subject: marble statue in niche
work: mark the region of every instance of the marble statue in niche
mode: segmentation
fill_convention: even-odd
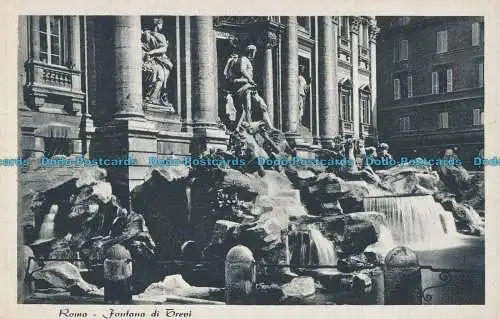
[[[268,107],[264,100],[258,93],[256,84],[253,78],[253,61],[254,61],[257,49],[255,45],[249,44],[241,54],[232,54],[227,61],[224,70],[224,75],[228,83],[228,88],[232,98],[239,105],[243,106],[243,116],[248,123],[252,122],[251,116],[252,106],[256,105],[261,112],[263,121],[269,129],[275,129],[269,116]]]
[[[172,104],[169,101],[167,91],[167,84],[171,72],[173,68],[173,63],[167,54],[169,45],[169,41],[162,32],[164,22],[162,18],[152,18],[152,29],[143,31],[141,36],[143,55],[143,63],[142,67],[143,75],[143,91],[144,101],[149,104],[158,105],[166,107],[168,111],[174,111]]]
[[[299,122],[303,122],[302,121],[304,114],[304,109],[306,105],[307,101],[307,96],[309,92],[309,85],[306,79],[306,69],[304,65],[299,65],[299,79],[298,77],[299,83],[298,87],[299,89],[299,99],[298,103],[299,113]]]

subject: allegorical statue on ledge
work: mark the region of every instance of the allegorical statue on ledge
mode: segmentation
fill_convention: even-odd
[[[253,68],[252,61],[254,60],[257,49],[255,45],[248,45],[242,54],[238,55],[236,54],[231,55],[227,62],[224,70],[224,74],[227,81],[228,90],[232,96],[232,98],[238,106],[243,106],[243,113],[241,118],[245,118],[246,122],[250,123],[252,121],[251,116],[252,104],[258,106],[261,112],[263,121],[270,129],[274,129],[273,125],[268,112],[268,107],[264,100],[257,92],[257,86],[253,78]]]
[[[146,103],[165,106],[174,110],[168,100],[167,89],[167,83],[170,74],[173,68],[173,63],[167,55],[168,47],[169,43],[165,35],[161,33],[163,26],[163,18],[153,18],[153,26],[152,30],[144,30],[141,37],[143,54],[143,63],[142,67],[143,73],[143,77],[144,99]]]

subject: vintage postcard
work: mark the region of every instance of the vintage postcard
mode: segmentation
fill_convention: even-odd
[[[500,161],[491,150],[485,152],[487,119],[495,121],[485,104],[485,61],[493,67],[484,49],[493,42],[494,27],[483,14],[393,14],[371,10],[349,14],[332,10],[332,15],[205,15],[173,14],[160,6],[156,13],[67,12],[19,13],[16,19],[17,55],[7,62],[17,69],[14,117],[17,152],[1,154],[0,166],[18,177],[8,185],[17,186],[17,242],[8,245],[17,250],[17,311],[43,309],[49,318],[129,318],[204,317],[203,305],[214,315],[228,306],[274,306],[256,308],[263,316],[268,308],[281,313],[291,306],[335,312],[339,305],[371,306],[453,305],[459,314],[462,305],[486,305],[486,239],[494,229],[484,227],[494,212],[486,208],[486,179]],[[16,312],[6,306],[7,319]]]

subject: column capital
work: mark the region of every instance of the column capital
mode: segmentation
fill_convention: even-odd
[[[339,24],[339,16],[332,16],[332,22],[337,25]]]
[[[351,33],[353,33],[357,34],[359,31],[360,24],[362,23],[362,18],[358,16],[352,16],[350,20],[350,27]]]
[[[265,35],[264,36],[264,45],[266,49],[271,49],[276,46],[278,45],[278,36],[275,32],[267,31]]]

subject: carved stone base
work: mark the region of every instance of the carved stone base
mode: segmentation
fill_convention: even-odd
[[[172,103],[168,106],[164,106],[156,105],[148,103],[144,103],[143,107],[146,119],[150,120],[150,121],[155,123],[158,130],[163,131],[167,131],[180,132],[182,127],[181,119],[179,114],[174,110]]]
[[[174,109],[173,104],[169,103],[168,105],[159,105],[146,102],[143,102],[143,107],[144,111],[156,112],[163,113],[176,113],[176,110]]]

